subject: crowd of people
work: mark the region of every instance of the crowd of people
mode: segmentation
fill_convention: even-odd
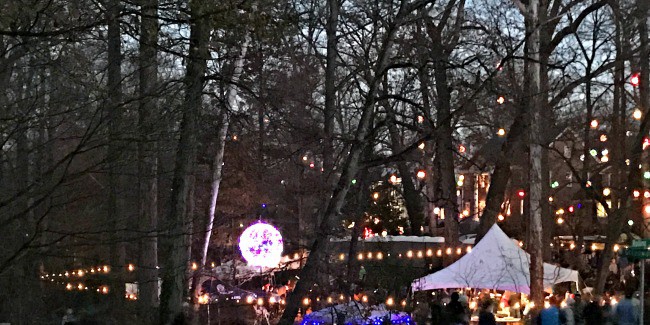
[[[634,289],[627,289],[621,301],[617,301],[609,295],[604,296],[594,296],[588,301],[583,300],[580,294],[575,294],[573,298],[569,297],[561,305],[561,300],[554,296],[549,297],[549,307],[542,310],[539,315],[537,324],[544,325],[611,325],[615,324],[620,325],[634,325],[639,324],[640,310],[640,302],[634,297]]]
[[[600,296],[596,295],[583,298],[579,293],[562,296],[551,295],[547,299],[548,304],[536,314],[534,323],[540,325],[639,325],[640,309],[640,301],[634,297],[635,291],[628,288],[619,302],[611,295]],[[475,312],[470,309],[467,296],[454,291],[450,296],[443,298],[439,295],[433,297],[429,304],[419,302],[413,312],[413,317],[417,324],[464,325],[471,324],[472,314],[477,315],[474,320],[479,325],[497,325],[495,314],[499,304],[488,296],[479,297]],[[513,310],[514,307],[510,307],[510,315],[520,315],[530,314],[526,307],[515,304],[523,310]]]

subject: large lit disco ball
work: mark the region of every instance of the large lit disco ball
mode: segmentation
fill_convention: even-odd
[[[283,250],[283,240],[279,231],[271,225],[260,222],[247,227],[239,238],[239,247],[242,255],[249,265],[263,267],[275,267],[279,264]]]

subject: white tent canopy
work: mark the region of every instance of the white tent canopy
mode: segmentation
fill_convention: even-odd
[[[512,240],[495,224],[469,254],[464,256],[454,263],[444,269],[413,281],[412,286],[414,291],[451,288],[471,288],[505,290],[530,294],[530,275],[529,270],[530,256]],[[579,275],[577,271],[559,267],[548,263],[544,263],[544,285],[547,289],[556,283],[569,282],[578,282]]]

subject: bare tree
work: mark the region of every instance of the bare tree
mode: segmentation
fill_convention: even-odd
[[[139,255],[137,268],[139,289],[140,318],[146,323],[153,323],[153,312],[158,304],[158,242],[157,238],[158,216],[158,182],[157,178],[158,168],[157,154],[155,119],[158,114],[158,105],[157,101],[158,89],[158,63],[157,52],[159,27],[157,15],[158,7],[158,0],[143,0],[141,7],[139,52],[139,94],[138,127],[140,132],[138,146],[138,170],[139,182],[138,201],[140,217],[139,222],[140,238],[139,245]]]
[[[107,52],[108,56],[107,83],[108,105],[107,103],[108,142],[107,156],[108,168],[108,191],[106,209],[106,215],[111,225],[111,233],[110,263],[114,267],[113,284],[110,292],[114,306],[120,306],[124,296],[123,275],[126,256],[124,240],[125,218],[123,209],[119,197],[121,189],[121,171],[123,144],[120,140],[120,132],[123,107],[122,98],[122,59],[120,23],[119,17],[122,6],[121,0],[112,0],[108,2],[107,13]]]
[[[312,286],[316,280],[318,271],[328,261],[328,242],[332,232],[336,228],[340,221],[339,213],[352,182],[360,167],[360,159],[371,130],[371,122],[378,92],[383,76],[387,71],[389,60],[397,30],[404,24],[405,19],[409,14],[418,9],[427,2],[416,2],[411,3],[402,2],[392,18],[387,25],[383,27],[385,31],[372,64],[365,73],[369,77],[367,83],[368,87],[361,110],[361,116],[354,132],[354,138],[341,169],[341,176],[330,198],[322,212],[320,224],[317,230],[316,237],[311,247],[309,257],[300,274],[300,280],[296,283],[296,287],[288,297],[286,307],[279,324],[292,324],[297,313],[302,298]]]
[[[226,87],[226,94],[227,106],[222,108],[218,113],[219,119],[219,124],[217,134],[216,152],[212,164],[212,178],[210,192],[210,198],[205,232],[201,254],[201,268],[205,268],[207,261],[207,256],[215,220],[218,196],[223,173],[224,153],[230,121],[229,110],[236,110],[238,103],[237,101],[238,91],[237,85],[244,68],[244,60],[251,41],[250,37],[247,33],[244,37],[244,41],[241,45],[240,52],[233,64],[233,72],[230,81]],[[193,281],[194,295],[195,297],[198,293],[199,286],[198,281],[198,272]]]
[[[188,247],[188,226],[191,222],[188,217],[188,197],[196,152],[197,144],[197,119],[202,105],[203,84],[208,57],[209,21],[205,16],[207,4],[199,1],[190,1],[190,38],[185,80],[185,96],[180,133],[173,178],[170,208],[163,230],[168,239],[164,253],[164,261],[162,275],[162,290],[160,300],[160,323],[165,324],[170,324],[176,319],[183,318],[182,302],[186,294],[186,274],[189,254]]]
[[[530,123],[529,134],[530,162],[529,185],[529,215],[528,247],[531,258],[530,267],[530,281],[531,299],[538,306],[542,306],[544,297],[543,292],[543,232],[541,203],[542,205],[542,156],[541,109],[542,98],[541,85],[540,41],[540,1],[533,0],[525,5],[520,2],[516,2],[525,18],[528,33],[527,48],[526,54],[529,76],[528,92],[530,100],[530,105],[528,110]]]

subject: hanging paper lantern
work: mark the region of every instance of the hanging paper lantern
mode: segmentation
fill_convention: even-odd
[[[239,241],[239,247],[245,260],[252,266],[269,267],[275,267],[279,264],[283,250],[283,240],[279,231],[271,225],[260,222],[248,227],[241,235]]]

